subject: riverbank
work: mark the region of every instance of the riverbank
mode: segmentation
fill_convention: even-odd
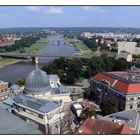
[[[93,51],[88,48],[82,41],[77,39],[78,38],[71,38],[65,37],[65,40],[72,44],[75,48],[75,50],[82,54],[83,55],[88,55],[93,54]]]
[[[22,79],[26,77],[30,71],[34,70],[35,69],[35,65],[30,62],[25,60],[24,62],[24,60],[17,63],[11,64],[13,65],[8,65],[3,68],[0,69],[0,80],[1,80],[13,83],[13,84],[17,82],[20,79]],[[74,48],[69,44],[63,45],[64,44],[64,40],[63,40],[62,36],[57,36],[53,35],[55,36],[48,36],[47,41],[51,43],[46,43],[43,49],[38,52],[38,53],[42,54],[46,54],[46,55],[50,53],[51,54],[55,54],[57,55],[62,54],[70,56],[73,56],[75,51],[74,52]],[[40,68],[46,63],[54,60],[56,58],[42,57],[44,58],[39,58],[39,66]],[[63,43],[59,45],[55,43],[59,41],[58,40]]]
[[[26,53],[30,54],[39,52],[39,51],[45,47],[48,42],[48,39],[46,38],[42,38],[39,40],[34,44],[30,47],[29,48],[25,48],[25,53]]]
[[[0,68],[2,68],[8,65],[16,63],[20,61],[20,60],[13,59],[9,58],[0,58]]]
[[[39,51],[45,47],[48,42],[48,38],[43,38],[39,39],[38,41],[35,41],[37,42],[28,48],[27,47],[21,50],[17,50],[12,52],[13,53],[21,53],[22,50],[22,53],[31,54],[39,52]]]

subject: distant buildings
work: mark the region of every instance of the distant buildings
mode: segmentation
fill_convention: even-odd
[[[22,39],[15,36],[17,35],[7,35],[5,36],[0,36],[0,47],[1,47],[14,44],[14,41]]]
[[[140,38],[140,34],[135,34],[134,33],[133,38],[138,38],[136,39]]]
[[[108,38],[121,39],[130,39],[134,37],[137,37],[138,39],[139,35],[133,36],[132,34],[124,33],[115,33],[111,32],[103,33],[95,33],[87,32],[83,32],[81,35],[81,37],[90,38],[94,37],[92,36],[99,37],[100,37],[104,39]]]
[[[109,72],[105,72],[96,74],[95,76],[90,79],[91,87],[93,94],[93,98],[95,102],[99,105],[100,105],[101,101],[106,97],[113,97],[118,101],[119,105],[119,110],[124,110],[135,109],[140,108],[140,72],[139,70],[137,71],[127,71]]]
[[[135,132],[125,124],[120,124],[105,120],[97,119],[92,119],[88,118],[87,120],[83,122],[80,126],[75,132],[74,134],[80,134],[78,135],[82,134],[80,135],[88,134],[86,135],[91,134],[97,135],[116,134],[135,134]]]
[[[8,82],[0,81],[0,100],[3,100],[7,98],[10,92],[9,93]]]
[[[83,32],[81,35],[81,37],[87,38],[91,38],[95,35],[93,33],[89,32]]]

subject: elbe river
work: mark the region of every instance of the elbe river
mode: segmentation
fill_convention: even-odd
[[[18,82],[16,81],[23,78],[27,78],[26,77],[31,70],[35,69],[35,64],[33,64],[29,61],[21,60],[22,61],[12,64],[8,65],[0,69],[0,80],[7,81],[13,83]],[[63,37],[59,35],[60,36],[56,35],[58,36],[50,36],[48,39],[48,44],[46,44],[45,48],[44,48],[37,53],[44,54],[51,54],[72,56],[75,55],[75,50],[73,46],[67,42],[64,41]],[[55,59],[57,58],[49,58],[45,57],[47,58],[39,58],[39,66],[40,68],[46,63]]]

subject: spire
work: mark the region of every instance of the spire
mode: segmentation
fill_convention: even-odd
[[[38,62],[38,57],[35,57],[35,59],[36,69],[38,69],[38,65],[39,61]]]

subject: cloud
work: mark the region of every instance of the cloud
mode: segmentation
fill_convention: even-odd
[[[40,12],[41,10],[42,9],[38,6],[31,6],[27,7],[27,10],[33,12]]]
[[[105,13],[106,12],[103,8],[95,6],[85,6],[81,8],[86,11],[93,11],[99,13]]]
[[[64,12],[61,7],[52,7],[46,11],[48,14],[60,14],[64,13]]]

